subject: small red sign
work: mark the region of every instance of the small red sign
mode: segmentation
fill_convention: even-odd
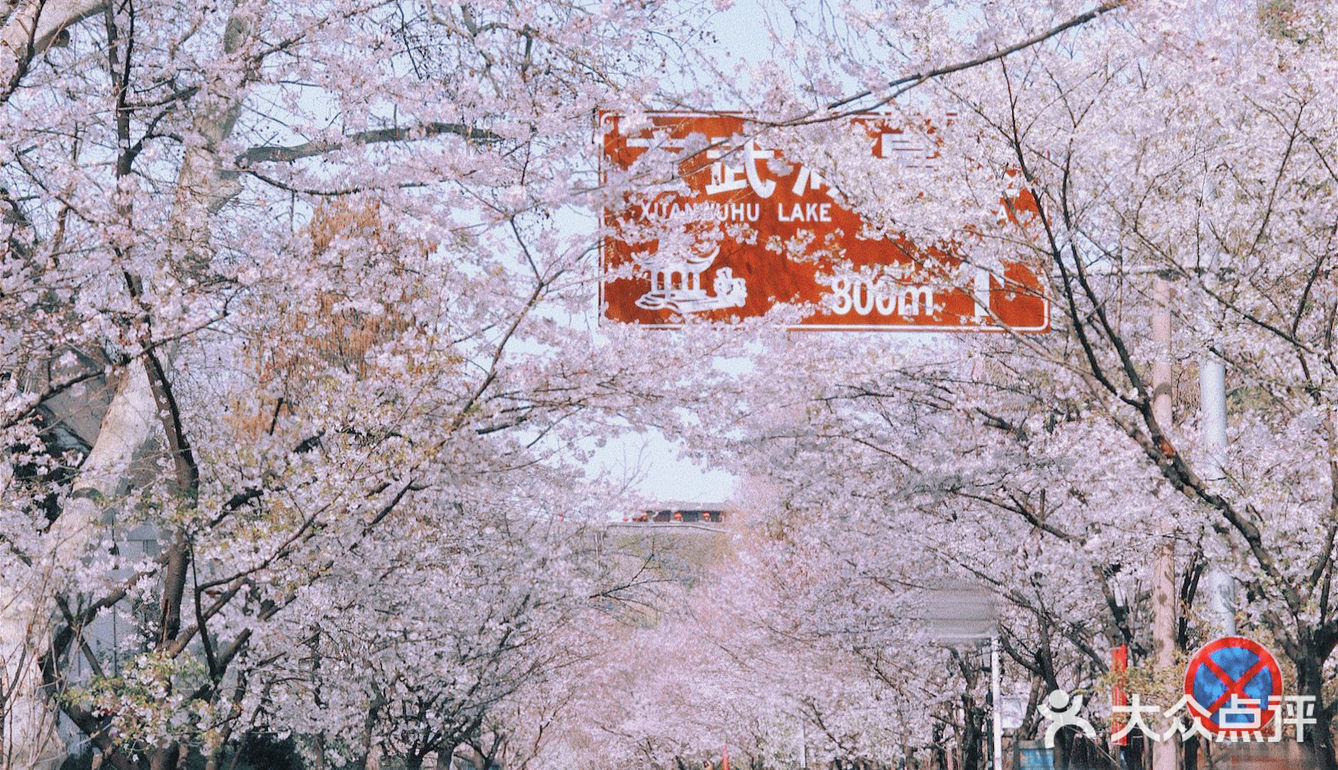
[[[1202,647],[1190,660],[1186,668],[1184,690],[1199,706],[1204,715],[1192,715],[1204,729],[1212,733],[1258,733],[1273,718],[1281,699],[1282,689],[1282,675],[1276,659],[1265,647],[1249,639],[1234,636],[1216,639]]]
[[[1125,720],[1114,712],[1114,707],[1128,707],[1128,699],[1124,686],[1127,678],[1128,658],[1128,645],[1120,645],[1111,649],[1111,663],[1110,672],[1113,678],[1112,691],[1112,717],[1111,722],[1112,742],[1116,745],[1123,746],[1127,745],[1127,734],[1121,734],[1125,725]]]
[[[612,170],[627,170],[648,151],[669,152],[677,164],[678,180],[603,212],[602,260],[606,276],[601,292],[604,319],[653,327],[674,327],[694,318],[721,321],[761,316],[780,303],[804,308],[799,328],[862,330],[984,331],[1048,332],[1050,325],[1049,304],[1040,267],[1020,256],[995,268],[965,266],[961,246],[946,243],[927,245],[869,234],[861,217],[841,204],[820,174],[749,138],[747,119],[735,114],[652,113],[637,130],[628,130],[625,116],[601,114],[605,181]],[[932,163],[936,150],[922,145],[932,131],[910,132],[891,124],[886,116],[864,115],[850,119],[867,134],[870,153],[885,163]],[[1014,222],[1016,211],[1035,211],[1034,201],[1025,196],[1000,206]]]

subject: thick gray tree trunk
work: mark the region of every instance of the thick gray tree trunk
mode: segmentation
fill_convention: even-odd
[[[93,447],[61,508],[61,513],[46,535],[44,551],[38,555],[24,575],[0,582],[0,655],[3,659],[6,697],[3,726],[6,767],[39,769],[57,765],[64,755],[64,748],[56,733],[57,706],[43,689],[40,655],[50,647],[50,625],[55,597],[72,591],[74,570],[82,563],[103,529],[104,505],[124,492],[136,454],[156,436],[157,408],[144,364],[136,359],[125,366]]]

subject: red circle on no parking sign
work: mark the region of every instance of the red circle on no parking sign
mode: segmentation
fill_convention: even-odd
[[[1282,675],[1276,660],[1266,648],[1250,639],[1235,636],[1220,638],[1206,644],[1190,659],[1186,669],[1184,690],[1208,715],[1191,714],[1204,729],[1212,733],[1254,732],[1262,729],[1274,717],[1282,691]],[[1259,715],[1258,723],[1227,717],[1249,717],[1237,712],[1223,714],[1223,709],[1230,705],[1234,695],[1238,705],[1245,701],[1253,701],[1258,705]]]

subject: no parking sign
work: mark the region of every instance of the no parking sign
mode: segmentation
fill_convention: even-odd
[[[1280,669],[1273,655],[1261,645],[1249,639],[1233,636],[1217,639],[1203,646],[1190,660],[1186,668],[1184,691],[1201,708],[1193,716],[1205,730],[1215,734],[1225,732],[1235,733],[1259,731],[1274,718],[1282,693],[1282,677]]]

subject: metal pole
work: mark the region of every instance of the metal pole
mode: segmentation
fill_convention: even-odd
[[[1209,349],[1200,362],[1200,387],[1201,429],[1205,450],[1203,477],[1208,484],[1220,483],[1225,476],[1227,437],[1225,370],[1224,360]],[[1207,619],[1225,635],[1235,635],[1235,580],[1214,560],[1209,563],[1205,580],[1207,592]],[[1201,273],[1205,288],[1215,288],[1227,255],[1208,239],[1208,268]],[[1213,173],[1204,173],[1201,198],[1206,202],[1218,200],[1219,195]],[[1202,18],[1216,20],[1220,12],[1217,0],[1206,0],[1208,6]],[[1214,304],[1210,296],[1204,296],[1204,317],[1210,324],[1214,314]],[[1211,533],[1207,537],[1221,541],[1219,535]]]
[[[1211,354],[1200,363],[1200,393],[1202,428],[1206,451],[1204,476],[1210,483],[1223,479],[1227,442],[1226,394],[1225,387],[1225,366],[1221,360]],[[1235,582],[1232,576],[1214,562],[1207,573],[1208,607],[1211,619],[1224,635],[1235,635]]]
[[[993,770],[1002,770],[1002,737],[1001,706],[1000,643],[997,631],[991,638],[991,680],[992,702],[993,762]]]

